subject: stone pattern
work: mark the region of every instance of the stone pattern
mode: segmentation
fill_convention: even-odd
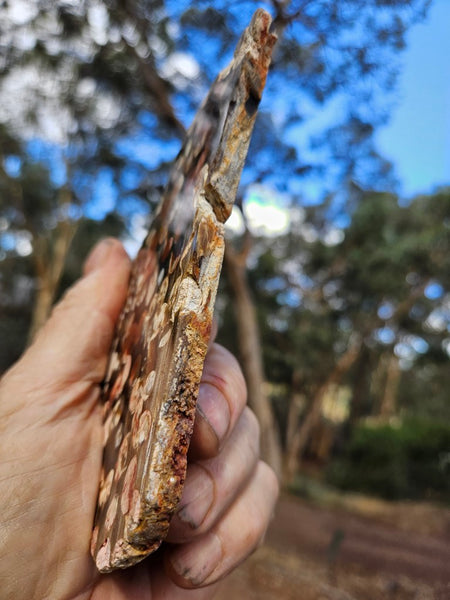
[[[230,66],[219,75],[198,112],[170,174],[169,181],[146,239],[133,264],[127,299],[119,319],[103,389],[104,455],[91,551],[100,572],[131,566],[158,548],[167,533],[171,518],[180,499],[186,471],[186,457],[193,426],[196,400],[211,328],[213,308],[224,251],[223,224],[231,212],[257,109],[264,85],[275,37],[269,31],[270,17],[264,10],[258,10],[241,38]]]

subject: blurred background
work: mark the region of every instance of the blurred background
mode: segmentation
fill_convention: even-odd
[[[278,472],[284,491],[265,545],[227,582],[222,598],[448,598],[450,467],[450,61],[450,3],[446,0],[272,0],[265,2],[250,0],[84,0],[0,0],[0,374],[16,361],[65,289],[79,276],[85,255],[97,240],[108,235],[120,236],[132,256],[139,247],[189,123],[218,71],[230,61],[236,42],[257,7],[271,12],[278,41],[234,210],[227,226],[227,247],[217,309],[220,341],[240,357],[249,388],[249,401],[261,424],[262,455]]]

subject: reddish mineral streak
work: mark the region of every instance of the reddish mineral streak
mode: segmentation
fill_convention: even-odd
[[[210,333],[213,308],[223,256],[223,225],[231,211],[270,61],[271,51],[276,39],[269,31],[271,20],[266,11],[258,10],[242,36],[229,67],[220,73],[199,110],[171,171],[168,184],[147,237],[133,264],[127,299],[119,319],[103,390],[104,440],[103,466],[91,550],[99,571],[106,572],[133,565],[158,548],[167,533],[170,521],[180,499],[186,471],[186,457],[193,426],[196,400]]]

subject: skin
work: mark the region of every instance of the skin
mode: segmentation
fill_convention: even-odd
[[[173,519],[168,540],[157,553],[131,569],[100,576],[89,554],[89,547],[102,455],[101,417],[98,400],[115,322],[125,297],[130,268],[129,259],[119,241],[108,239],[96,246],[85,264],[84,275],[65,295],[32,345],[0,382],[0,586],[2,599],[127,600],[201,600],[214,597],[215,584],[247,557],[261,542],[269,522],[278,493],[278,483],[271,469],[259,460],[258,427],[255,416],[246,405],[246,388],[238,363],[224,348],[211,343],[204,369],[185,488],[178,513]]]

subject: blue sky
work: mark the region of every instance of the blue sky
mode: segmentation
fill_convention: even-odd
[[[450,0],[435,0],[432,4],[426,21],[413,27],[408,35],[408,46],[403,55],[403,68],[400,76],[396,101],[389,124],[377,132],[378,149],[394,163],[401,186],[400,191],[401,195],[409,197],[417,193],[432,192],[437,186],[450,183]]]

